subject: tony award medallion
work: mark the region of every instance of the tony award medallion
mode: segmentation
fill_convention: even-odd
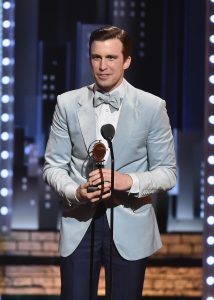
[[[89,153],[92,159],[93,159],[95,169],[96,168],[103,168],[104,164],[103,166],[104,159],[106,152],[106,148],[104,144],[100,141],[96,141],[91,147],[92,148],[90,152],[89,150]],[[88,188],[88,192],[92,192],[98,189],[98,187],[96,186],[92,186]]]
[[[104,144],[102,142],[98,141],[99,142],[96,142],[93,146],[91,153],[92,157],[94,160],[97,167],[103,167],[103,163],[106,152],[106,148]]]

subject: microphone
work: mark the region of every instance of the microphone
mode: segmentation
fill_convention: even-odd
[[[109,124],[106,124],[102,126],[101,129],[101,133],[104,139],[106,139],[109,143],[112,140],[115,134],[115,129],[113,125]]]
[[[109,146],[111,157],[111,188],[110,207],[110,241],[109,239],[110,245],[109,244],[110,249],[109,268],[109,281],[108,286],[109,292],[108,299],[112,300],[112,272],[113,274],[112,267],[113,240],[114,214],[114,207],[113,203],[114,195],[114,154],[113,149],[112,140],[115,134],[115,129],[113,125],[109,124],[106,124],[101,127],[101,133],[104,139],[107,140]]]

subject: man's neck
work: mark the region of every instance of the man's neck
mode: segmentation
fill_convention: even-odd
[[[98,90],[103,93],[107,93],[110,94],[116,91],[120,91],[119,92],[124,89],[124,78],[121,83],[116,87],[113,89],[109,91],[107,91],[99,87],[98,87],[96,83],[94,85],[94,89],[93,87],[94,93],[97,89]]]

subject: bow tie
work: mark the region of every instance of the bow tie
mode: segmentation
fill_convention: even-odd
[[[108,104],[113,108],[117,110],[119,109],[121,104],[122,98],[121,99],[118,91],[117,91],[111,94],[106,93],[102,93],[98,91],[96,91],[94,97],[94,107],[96,107],[104,103],[107,104]]]

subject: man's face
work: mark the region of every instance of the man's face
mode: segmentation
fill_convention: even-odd
[[[90,60],[92,69],[92,72],[96,82],[97,86],[103,90],[108,92],[119,86],[123,79],[124,74],[124,70],[128,68],[132,59],[129,56],[124,62],[124,57],[122,52],[123,46],[120,40],[115,38],[116,39],[110,39],[103,41],[96,41],[92,42],[91,49],[91,56]]]

